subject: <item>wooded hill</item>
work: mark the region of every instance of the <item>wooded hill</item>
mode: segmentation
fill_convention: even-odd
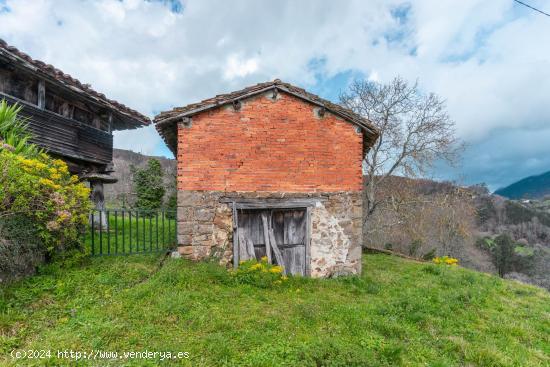
[[[379,194],[386,196],[387,200],[365,227],[365,246],[387,249],[418,258],[431,259],[435,255],[441,256],[448,255],[458,258],[462,265],[476,270],[491,273],[500,273],[504,276],[550,289],[550,202],[532,200],[528,202],[509,200],[501,196],[491,194],[484,186],[460,187],[448,182],[439,182],[423,179],[408,179],[400,177],[393,177],[384,184],[384,191]],[[500,253],[495,241],[500,234],[510,237],[509,250],[504,255]]]

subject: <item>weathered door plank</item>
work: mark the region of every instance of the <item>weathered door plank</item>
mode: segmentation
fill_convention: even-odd
[[[250,238],[251,237],[247,237],[245,238],[248,255],[250,259],[256,259],[256,256],[254,248],[254,244]]]
[[[269,235],[270,245],[272,248],[277,262],[283,269],[283,273],[286,274],[285,263],[284,263],[282,255],[278,247],[273,231],[273,229],[269,229]]]
[[[262,211],[261,215],[263,230],[264,241],[265,243],[266,255],[268,259],[268,263],[272,264],[272,253],[269,238],[269,227],[267,217],[267,213]]]

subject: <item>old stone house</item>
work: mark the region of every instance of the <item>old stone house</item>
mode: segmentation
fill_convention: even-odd
[[[178,220],[178,252],[194,260],[216,257],[223,264],[236,266],[240,260],[264,256],[274,263],[283,265],[287,273],[316,277],[361,273],[363,157],[377,137],[377,131],[369,121],[350,111],[287,83],[275,80],[162,113],[155,117],[156,128],[177,158]]]

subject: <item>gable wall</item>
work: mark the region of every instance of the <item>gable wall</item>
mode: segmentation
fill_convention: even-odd
[[[239,111],[228,105],[193,116],[191,127],[178,126],[178,190],[215,191],[321,192],[358,191],[362,190],[362,134],[355,131],[355,126],[327,112],[321,118],[317,113],[318,107],[281,91],[274,101],[271,91],[244,101]]]

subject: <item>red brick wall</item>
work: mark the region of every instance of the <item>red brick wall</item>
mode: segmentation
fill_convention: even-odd
[[[262,95],[244,101],[240,110],[236,112],[231,105],[198,114],[192,117],[192,127],[178,127],[178,190],[243,191],[304,192],[358,191],[362,189],[362,135],[356,132],[353,125],[327,112],[322,119],[313,114],[314,105],[287,94],[280,92],[277,102]]]

